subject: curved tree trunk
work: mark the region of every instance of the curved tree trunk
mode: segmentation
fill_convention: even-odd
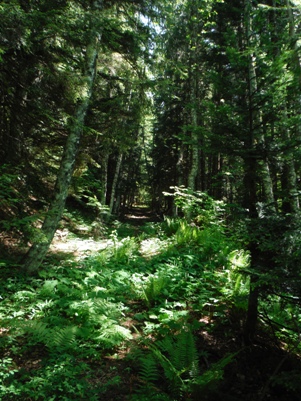
[[[86,60],[86,90],[84,95],[76,110],[75,114],[71,123],[70,130],[65,146],[60,165],[54,191],[54,197],[49,207],[48,211],[41,229],[41,235],[36,239],[23,260],[24,267],[29,274],[36,272],[39,268],[45,257],[53,238],[64,209],[66,199],[73,172],[75,161],[79,146],[79,142],[82,134],[85,119],[88,109],[90,99],[92,95],[95,77],[97,54],[97,39],[87,47]]]

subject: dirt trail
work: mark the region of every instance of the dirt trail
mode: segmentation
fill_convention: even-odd
[[[95,240],[91,238],[86,239],[76,238],[70,238],[66,237],[63,241],[57,234],[52,243],[50,248],[50,252],[55,253],[60,253],[73,254],[75,258],[79,259],[88,255],[99,251],[105,249],[108,245],[109,239]]]
[[[150,209],[148,208],[138,207],[134,207],[132,208],[127,210],[125,214],[123,216],[121,220],[123,222],[129,223],[135,225],[142,225],[146,223],[147,222],[157,222],[161,221],[160,217],[154,212]]]
[[[62,230],[58,230],[50,247],[50,252],[56,254],[60,253],[73,255],[76,259],[80,259],[84,257],[105,249],[109,246],[111,241],[107,238],[95,239],[92,236],[87,238],[74,237],[70,236],[70,232],[66,227]],[[127,223],[136,227],[141,226],[147,222],[158,221],[160,220],[158,216],[149,209],[140,207],[141,208],[132,208],[126,211],[122,218],[120,219],[122,223]],[[89,227],[87,227],[87,232],[89,231]]]

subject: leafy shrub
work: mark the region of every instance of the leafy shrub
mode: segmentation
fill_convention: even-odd
[[[171,187],[174,193],[165,193],[165,195],[174,197],[174,201],[177,207],[183,212],[185,219],[189,222],[193,221],[200,227],[205,227],[209,225],[217,224],[219,225],[223,222],[225,211],[225,204],[221,201],[217,201],[210,197],[207,193],[198,191],[193,191],[187,188],[174,186],[176,187]]]

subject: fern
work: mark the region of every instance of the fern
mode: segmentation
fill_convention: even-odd
[[[38,344],[42,344],[51,352],[62,352],[66,350],[76,346],[77,337],[79,333],[79,329],[75,326],[71,326],[50,328],[48,325],[43,322],[37,321],[27,321],[19,324],[19,329],[21,329],[21,334],[28,335],[29,337],[29,344],[33,345]]]
[[[60,350],[63,350],[74,347],[76,343],[76,337],[78,333],[78,328],[74,326],[68,326],[63,328],[50,330],[51,339],[49,335],[46,345],[50,350],[51,348],[55,347]]]
[[[164,371],[165,377],[169,383],[171,390],[172,393],[180,393],[182,388],[184,387],[184,382],[180,375],[184,372],[178,370],[172,363],[170,359],[161,352],[157,347],[153,346],[151,348],[160,365],[163,369]]]
[[[161,351],[168,354],[171,362],[174,367],[179,371],[184,372],[188,372],[191,377],[195,376],[198,372],[197,365],[198,367],[198,355],[193,334],[189,328],[185,328],[174,338],[169,337],[165,337],[162,341],[158,341],[157,346]]]
[[[162,341],[158,341],[156,345],[152,347],[152,349],[164,371],[165,376],[169,383],[173,393],[181,393],[187,386],[186,384],[191,382],[197,376],[199,371],[198,364],[198,355],[193,335],[189,328],[185,328],[175,337],[165,337]]]
[[[30,342],[37,343],[35,344],[41,343],[46,344],[48,336],[49,336],[49,330],[48,325],[44,323],[39,321],[25,321],[25,322],[18,324],[18,323],[14,326],[20,326],[17,328],[21,329],[21,334],[28,334],[30,338]]]
[[[161,376],[159,370],[158,362],[153,352],[147,354],[143,354],[139,357],[140,367],[139,377],[140,381],[140,385],[137,389],[135,394],[131,397],[131,401],[170,401],[171,399],[158,388],[157,384]]]
[[[194,338],[190,328],[186,327],[177,336],[167,336],[162,340],[155,343],[149,346],[151,352],[139,358],[141,366],[140,377],[144,385],[149,387],[153,392],[156,388],[155,385],[163,368],[165,381],[168,383],[171,394],[178,399],[184,398],[193,392],[197,392],[214,385],[223,378],[223,372],[226,365],[230,363],[236,354],[233,354],[222,359],[201,375],[199,369],[199,360]]]
[[[183,330],[179,335],[177,339],[175,351],[172,356],[172,360],[176,367],[177,366],[181,369],[185,368],[188,372],[192,373],[195,369],[198,364],[198,359],[197,352],[193,335],[190,330]]]
[[[237,353],[233,353],[228,355],[220,360],[216,363],[211,366],[208,370],[198,377],[196,378],[194,382],[200,390],[204,390],[216,385],[216,383],[222,379],[223,377],[224,369],[228,364],[232,362]]]
[[[168,292],[168,287],[170,283],[170,279],[167,274],[166,272],[159,272],[159,274],[155,275],[151,275],[148,280],[143,286],[143,293],[146,302],[149,307],[160,297],[160,295],[164,294]]]
[[[164,378],[168,385],[171,393],[175,396],[179,396],[189,388],[195,378],[198,374],[198,356],[193,335],[190,329],[186,328],[175,336],[167,336],[162,340],[150,345],[149,348],[150,352],[142,357],[139,358],[141,366],[140,374],[140,378],[146,388],[153,391],[156,390],[155,384],[162,375],[162,369],[164,373]],[[149,399],[154,399],[150,397]]]
[[[100,340],[104,348],[111,348],[120,345],[123,341],[132,339],[132,335],[130,331],[126,328],[116,323],[116,321],[106,318],[104,315],[101,329],[98,332],[97,336],[95,338],[96,340]]]
[[[154,354],[149,354],[147,357],[143,356],[140,360],[141,367],[140,370],[140,379],[143,383],[143,385],[152,385],[158,380],[159,376],[158,367],[157,368],[157,363],[153,355]]]

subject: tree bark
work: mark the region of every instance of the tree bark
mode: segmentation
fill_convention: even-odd
[[[198,78],[197,55],[198,42],[197,37],[197,28],[195,19],[198,13],[198,9],[197,4],[191,4],[191,41],[189,52],[190,52],[189,78],[189,90],[190,111],[191,149],[191,161],[190,170],[188,176],[188,187],[192,190],[196,190],[196,180],[198,175],[199,169],[199,143],[198,130],[197,132],[198,122],[197,106],[198,98]]]
[[[95,39],[93,43],[87,46],[86,57],[86,72],[85,77],[86,85],[85,92],[76,109],[75,114],[71,122],[69,134],[65,146],[60,165],[54,190],[54,197],[49,207],[48,211],[41,229],[41,235],[34,242],[25,257],[23,261],[24,268],[29,274],[33,274],[38,270],[48,251],[64,209],[66,199],[73,172],[75,161],[79,146],[79,143],[83,130],[84,123],[93,89],[95,77],[97,56],[97,40]]]
[[[301,113],[301,108],[299,98],[301,87],[301,66],[299,52],[299,47],[297,43],[298,35],[296,34],[294,16],[290,1],[286,0],[287,11],[289,23],[289,35],[293,52],[292,57],[291,67],[294,77],[295,91],[291,97],[288,93],[288,98],[292,97],[292,102],[295,113],[298,117]],[[297,187],[297,178],[295,166],[295,160],[293,152],[290,152],[284,163],[282,180],[284,193],[288,195],[287,199],[283,203],[283,211],[295,214],[299,211],[300,206],[299,201],[299,197]],[[294,138],[299,143],[301,139],[301,125],[299,121],[296,124],[295,132],[291,135],[287,128],[285,129],[284,136],[288,143]],[[285,109],[286,118],[288,113]]]
[[[118,179],[122,163],[123,155],[121,152],[118,156],[116,166],[115,172],[112,185],[111,193],[109,210],[111,215],[114,212],[115,198],[116,191],[117,187]]]
[[[257,203],[256,174],[258,167],[255,145],[256,137],[256,131],[255,127],[258,127],[258,116],[254,102],[254,95],[256,92],[255,60],[253,54],[249,54],[248,77],[248,91],[249,131],[248,136],[245,140],[246,155],[244,160],[245,164],[245,175],[244,179],[245,189],[245,206],[249,212],[250,224],[249,230],[252,230],[254,223],[258,217],[256,205]],[[244,340],[247,345],[252,343],[256,330],[258,315],[258,310],[259,290],[256,285],[257,277],[253,272],[250,279],[250,286],[246,319],[244,327]],[[252,23],[251,18],[251,1],[247,0],[245,8],[245,14],[246,46],[249,51],[251,48]],[[256,271],[257,250],[256,241],[250,232],[251,237],[249,247],[251,262],[251,267]]]
[[[191,190],[195,190],[196,186],[196,179],[198,174],[199,168],[199,150],[198,143],[197,122],[197,118],[196,101],[195,88],[191,88],[191,108],[192,106],[191,115],[191,142],[192,140],[191,149],[191,164],[189,173],[188,178],[188,186]],[[195,78],[192,79],[195,80]]]
[[[107,197],[108,177],[108,170],[109,154],[107,150],[106,149],[104,156],[103,155],[102,168],[101,180],[102,184],[102,190],[101,203],[104,207],[107,203]]]

